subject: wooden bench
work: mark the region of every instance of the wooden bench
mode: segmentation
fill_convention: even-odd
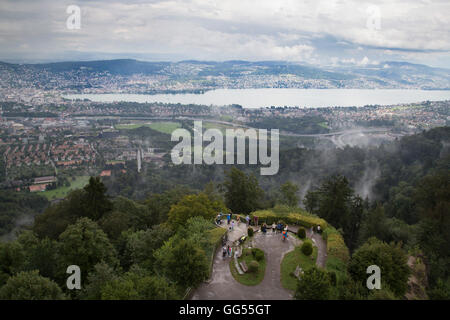
[[[245,262],[246,261],[242,261],[241,263],[240,261],[240,266],[242,270],[246,273],[248,270],[248,268]]]

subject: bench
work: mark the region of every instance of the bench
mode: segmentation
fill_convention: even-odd
[[[242,270],[246,273],[248,270],[248,268],[245,262],[246,261],[243,261],[239,263]]]

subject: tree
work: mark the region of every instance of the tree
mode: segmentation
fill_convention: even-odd
[[[0,286],[6,283],[7,279],[22,270],[23,265],[25,260],[25,256],[23,248],[21,244],[16,241],[11,242],[6,243],[0,242]]]
[[[106,194],[107,189],[99,177],[90,177],[89,183],[84,187],[85,195],[85,213],[82,215],[90,218],[94,220],[98,220],[107,212],[112,210],[113,206],[112,202],[108,198]]]
[[[158,300],[177,299],[178,296],[174,287],[168,283],[166,279],[160,277],[140,274],[140,272],[137,273],[133,272],[128,272],[122,277],[106,283],[102,290],[101,298],[105,300]]]
[[[387,232],[386,217],[384,212],[384,208],[380,205],[377,205],[376,208],[369,210],[364,217],[361,226],[359,238],[359,243],[362,244],[372,237],[375,237],[381,240],[386,240],[386,230]]]
[[[81,299],[96,300],[100,300],[102,297],[102,291],[103,287],[110,283],[118,278],[113,268],[107,264],[102,262],[95,265],[93,271],[88,274],[87,281],[87,285],[83,287],[81,294]]]
[[[348,180],[343,176],[338,175],[330,178],[323,183],[318,189],[319,197],[319,206],[317,210],[317,214],[335,227],[338,228],[343,228],[347,223],[346,219],[348,219],[349,213],[349,205],[353,192],[349,185]]]
[[[297,207],[299,202],[299,198],[297,194],[299,189],[297,185],[296,185],[291,182],[286,182],[285,184],[281,185],[280,189],[281,197],[281,203],[287,205],[291,207]]]
[[[24,254],[24,262],[22,268],[25,271],[39,270],[41,276],[51,278],[55,278],[57,272],[58,250],[58,243],[54,240],[48,238],[40,239],[31,231],[23,231],[17,240],[22,246]]]
[[[151,221],[152,225],[160,224],[167,221],[168,215],[172,205],[178,203],[181,199],[187,195],[192,194],[192,192],[188,189],[180,187],[176,187],[161,194],[153,194],[145,201],[145,205],[146,205],[149,211],[149,216],[151,217]]]
[[[84,190],[77,190],[70,192],[66,199],[54,205],[48,207],[43,214],[37,216],[33,226],[33,230],[40,239],[47,237],[56,240],[62,232],[66,229],[68,225],[74,223],[79,217],[83,216],[84,210],[85,210],[84,205],[85,194]]]
[[[423,251],[428,258],[430,267],[430,281],[432,285],[436,284],[438,279],[446,279],[450,278],[450,235],[448,231],[450,228],[450,174],[449,170],[443,170],[431,175],[427,176],[421,180],[417,187],[417,191],[415,196],[419,213],[422,219],[419,225],[419,233],[418,240]]]
[[[208,264],[205,252],[196,245],[193,241],[184,239],[178,239],[177,237],[173,237],[162,247],[155,253],[156,262],[162,272],[167,275],[167,277],[185,287],[198,285],[208,276]]]
[[[325,270],[318,268],[314,266],[304,272],[298,282],[297,287],[295,294],[295,298],[299,300],[326,300],[330,298],[331,290],[331,282],[329,274]]]
[[[303,202],[304,205],[306,210],[309,212],[315,212],[318,206],[319,202],[319,194],[317,191],[309,190],[305,196]]]
[[[123,261],[122,266],[127,268],[134,264],[149,270],[152,270],[155,258],[154,257],[154,252],[162,246],[167,239],[171,236],[172,232],[163,226],[159,225],[147,230],[141,230],[131,233],[124,234],[126,239],[125,249],[122,256],[128,261]]]
[[[154,225],[157,220],[157,214],[150,211],[148,206],[139,203],[135,201],[119,196],[113,200],[114,211],[123,213],[121,214],[114,214],[115,218],[119,220],[123,228],[132,227],[136,230],[144,230],[150,228]],[[107,224],[111,224],[107,221],[111,218],[107,216],[111,213],[107,213],[105,217],[101,219]],[[122,214],[126,215],[128,219],[126,219]],[[120,231],[116,236],[120,235]]]
[[[206,219],[212,220],[216,215],[220,211],[224,212],[228,210],[226,208],[220,201],[213,202],[203,193],[196,195],[188,195],[181,199],[177,204],[172,206],[169,212],[168,217],[168,223],[176,229],[182,226],[186,225],[188,219],[192,217],[200,216]]]
[[[348,181],[344,176],[336,175],[324,181],[320,187],[316,190],[310,190],[307,194],[305,200],[305,205],[312,213],[316,214],[328,222],[335,227],[344,231],[344,239],[350,250],[355,248],[358,236],[364,208],[364,202],[359,196],[355,196],[353,191],[350,187]]]
[[[254,175],[248,175],[234,167],[226,173],[226,178],[223,184],[225,190],[225,203],[227,207],[231,209],[232,212],[237,213],[247,214],[258,209],[263,195],[263,191],[260,187]]]
[[[391,291],[399,297],[403,296],[406,292],[408,279],[410,274],[410,269],[407,264],[407,256],[398,245],[388,244],[375,238],[371,238],[353,253],[348,270],[354,279],[365,285],[368,276],[366,272],[367,268],[372,265],[377,265],[381,271],[381,284],[382,288],[386,286],[390,288]]]
[[[98,226],[96,223],[88,218],[84,217],[79,219],[75,224],[68,226],[66,230],[60,235],[60,245],[59,254],[60,256],[59,271],[65,275],[66,268],[70,265],[76,265],[80,266],[82,279],[86,279],[87,274],[93,270],[94,266],[102,261],[112,266],[117,264],[116,252],[106,235]]]
[[[47,278],[40,276],[38,271],[36,269],[35,271],[21,272],[14,276],[8,279],[7,283],[0,289],[0,299],[13,300],[59,300],[65,298],[62,291],[56,283]]]

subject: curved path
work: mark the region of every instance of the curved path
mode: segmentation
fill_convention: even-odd
[[[295,248],[300,242],[296,237],[290,236],[287,241],[281,241],[281,234],[273,234],[271,230],[265,235],[259,232],[256,233],[251,241],[251,246],[260,248],[264,250],[267,262],[265,276],[262,282],[255,286],[246,286],[241,284],[234,279],[229,268],[230,258],[222,258],[222,250],[217,250],[213,264],[213,270],[211,279],[198,287],[190,298],[196,300],[246,300],[250,299],[257,300],[285,300],[292,299],[292,292],[282,287],[281,282],[280,266],[284,255]],[[326,245],[320,235],[315,234],[311,237],[318,247],[318,255],[317,264],[321,266],[325,264],[326,256]],[[247,233],[245,223],[241,223],[239,227],[235,226],[235,230],[228,233],[229,245]],[[295,232],[298,228],[289,226],[289,230]],[[307,237],[311,236],[311,231],[307,231]],[[223,227],[227,227],[225,221]]]

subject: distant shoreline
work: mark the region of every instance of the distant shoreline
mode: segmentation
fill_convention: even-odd
[[[441,101],[450,100],[450,90],[389,89],[306,89],[284,88],[263,88],[259,89],[223,89],[209,90],[202,93],[188,93],[144,94],[112,93],[92,94],[88,93],[63,95],[63,98],[70,100],[85,99],[93,102],[114,103],[121,102],[154,103],[209,105],[220,106],[237,105],[250,109],[272,107],[298,107],[313,108],[336,107],[361,107],[371,105],[390,105],[416,103],[427,101]]]

